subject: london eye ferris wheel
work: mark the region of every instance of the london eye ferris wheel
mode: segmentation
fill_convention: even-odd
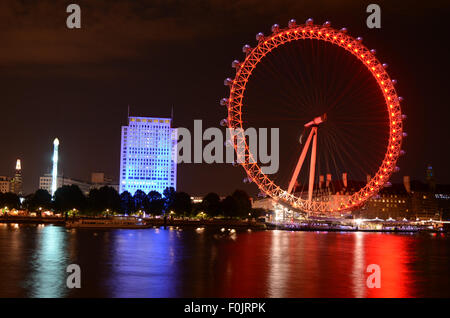
[[[395,87],[396,81],[387,74],[387,66],[377,59],[375,50],[369,50],[362,42],[362,38],[349,36],[345,27],[339,30],[332,28],[330,22],[319,25],[308,19],[305,24],[298,24],[292,18],[285,29],[273,24],[270,36],[258,32],[256,46],[244,45],[243,50],[245,56],[242,61],[235,60],[232,64],[236,72],[234,78],[226,78],[225,83],[229,88],[229,96],[221,100],[221,104],[227,107],[228,115],[225,123],[228,128],[236,130],[237,137],[233,145],[237,152],[240,147],[246,150],[241,164],[247,175],[246,179],[256,184],[260,191],[278,201],[310,214],[343,213],[360,208],[370,198],[377,194],[387,183],[393,172],[397,170],[396,164],[400,155],[404,153],[401,149],[402,140],[405,136],[402,123],[406,116],[402,114],[400,106],[402,98],[398,96]],[[264,174],[261,165],[250,151],[244,130],[249,127],[280,127],[280,170],[275,174]]]

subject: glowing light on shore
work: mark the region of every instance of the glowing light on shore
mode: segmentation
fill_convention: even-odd
[[[53,198],[57,188],[57,179],[58,159],[58,152],[59,142],[58,138],[55,138],[53,143],[54,147],[53,156],[52,162],[53,161],[52,180],[51,194]]]

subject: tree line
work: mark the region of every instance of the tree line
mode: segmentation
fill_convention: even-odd
[[[95,216],[100,215],[129,214],[149,214],[154,216],[163,215],[210,217],[220,217],[236,218],[257,217],[264,211],[252,209],[250,196],[244,190],[236,190],[222,200],[217,193],[208,193],[200,203],[193,203],[189,194],[185,192],[178,192],[172,187],[166,188],[162,194],[156,191],[146,193],[138,189],[133,196],[128,190],[120,194],[114,188],[106,186],[98,189],[92,189],[86,197],[77,185],[65,185],[56,190],[53,201],[51,194],[46,190],[40,189],[25,198],[24,202],[21,204],[18,196],[12,193],[0,194],[0,207],[6,206],[10,209],[17,209],[22,208],[32,212],[40,213],[46,210],[51,210],[55,212],[70,215],[74,213],[78,214]]]

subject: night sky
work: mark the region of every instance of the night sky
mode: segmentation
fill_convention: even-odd
[[[60,138],[60,169],[66,176],[88,180],[91,172],[102,171],[118,180],[119,170],[121,125],[126,124],[127,104],[131,106],[131,115],[142,116],[169,117],[173,105],[175,126],[191,128],[195,119],[203,119],[204,128],[215,126],[227,115],[217,102],[229,93],[222,80],[235,74],[230,62],[243,57],[241,49],[244,44],[256,45],[255,36],[258,32],[269,33],[272,24],[277,23],[284,27],[292,17],[301,23],[312,16],[317,24],[330,19],[334,28],[347,27],[351,36],[363,36],[365,45],[376,50],[379,61],[389,64],[389,74],[398,81],[396,88],[399,95],[405,97],[401,107],[408,118],[404,127],[408,134],[403,147],[408,153],[398,161],[402,171],[393,178],[396,182],[405,173],[415,179],[424,179],[427,163],[433,164],[438,183],[450,183],[449,154],[449,119],[450,114],[448,80],[450,69],[449,25],[450,7],[447,1],[376,1],[382,8],[381,29],[367,29],[365,8],[373,1],[315,1],[284,0],[262,1],[251,0],[173,1],[109,1],[105,0],[37,1],[6,1],[0,2],[0,85],[1,101],[0,116],[2,120],[1,139],[0,175],[13,176],[16,158],[22,160],[25,193],[38,189],[39,176],[50,171],[53,138]],[[198,195],[213,191],[223,195],[239,187],[255,194],[255,185],[243,185],[244,170],[224,164],[183,164],[178,167],[178,189]],[[81,8],[81,29],[66,28],[66,5],[77,2]]]

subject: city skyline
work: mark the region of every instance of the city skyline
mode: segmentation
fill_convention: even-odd
[[[49,163],[49,168],[46,173],[40,175],[38,179],[36,188],[32,186],[30,191],[24,194],[32,193],[38,189],[46,189],[51,194],[53,190],[54,170],[54,152],[53,150],[51,159]],[[69,177],[63,173],[63,169],[57,169],[57,188],[64,184],[72,184],[71,182],[67,183],[63,182],[64,179],[75,180],[75,183],[85,184],[96,183],[92,181],[93,176],[92,175],[99,172],[85,171],[84,174],[90,177],[75,178]],[[17,171],[20,171],[20,191],[22,191],[23,184],[22,180],[21,165],[21,160],[20,158],[16,160],[15,167],[16,172],[14,177],[10,177],[9,174],[0,175],[2,182],[8,182],[8,187],[4,189],[14,190],[10,192],[15,192],[12,185],[13,181],[17,178]],[[429,163],[424,166],[422,177],[414,178],[413,181],[424,181],[429,182],[431,176],[435,185],[437,183],[444,185],[449,184],[444,182],[436,182],[436,177],[433,172],[430,174],[434,169]],[[118,184],[118,191],[120,193],[126,190],[121,190],[121,176],[117,179],[112,179],[107,183],[111,185],[113,180]],[[133,118],[143,118],[153,120],[160,120],[160,117],[139,117],[133,116]],[[401,181],[397,181],[396,184],[403,184],[405,176],[410,178],[410,176],[402,174],[398,174],[402,177]],[[178,164],[175,164],[175,184],[174,188],[176,189],[176,184],[177,180],[176,173]],[[194,195],[203,195],[212,191],[207,191],[202,193],[191,193]],[[59,142],[58,138],[54,138],[53,145],[57,139],[57,141],[59,147]],[[144,190],[144,193],[148,189],[140,188],[138,190]],[[172,120],[169,118],[162,118],[162,120]],[[120,165],[119,171],[122,171],[122,165]],[[104,174],[106,173],[99,169],[100,173]],[[171,183],[168,187],[174,186]],[[125,128],[129,126],[121,126]],[[177,131],[173,127],[172,130]],[[121,139],[123,142],[123,134]],[[355,181],[362,181],[360,180],[352,180]],[[87,180],[91,178],[91,181]],[[134,191],[138,189],[137,187]],[[159,192],[163,192],[158,190]]]
[[[437,37],[445,31],[435,26],[447,15],[448,7],[433,12],[433,19],[428,19],[431,8],[421,8],[419,4],[410,4],[402,9],[388,2],[379,3],[383,8],[383,21],[381,30],[368,30],[365,24],[365,6],[349,2],[338,4],[330,3],[328,7],[286,1],[281,4],[292,7],[288,12],[271,0],[254,17],[246,6],[225,9],[218,4],[208,5],[183,23],[182,33],[177,23],[165,22],[145,12],[137,16],[139,23],[133,24],[121,18],[119,7],[112,7],[107,16],[103,16],[103,3],[86,6],[82,29],[70,31],[63,25],[58,25],[63,6],[48,7],[45,1],[37,5],[24,5],[26,16],[22,18],[6,4],[2,5],[5,12],[17,22],[4,27],[12,34],[28,27],[23,21],[39,15],[39,8],[49,10],[47,22],[39,22],[34,36],[38,39],[52,33],[53,49],[49,51],[40,46],[29,50],[29,55],[17,54],[17,48],[25,44],[17,37],[8,37],[7,42],[8,50],[2,51],[2,63],[7,63],[1,82],[6,91],[2,116],[9,119],[6,124],[5,131],[18,131],[2,143],[6,153],[0,160],[0,175],[13,175],[12,163],[17,157],[23,160],[24,190],[30,192],[37,187],[38,178],[50,168],[51,151],[44,151],[56,135],[61,139],[60,159],[64,174],[79,179],[88,179],[90,171],[103,171],[118,181],[120,126],[126,123],[127,105],[131,104],[131,115],[169,117],[172,104],[174,108],[174,127],[192,128],[194,119],[203,119],[206,127],[217,127],[224,114],[216,103],[227,93],[221,84],[225,77],[233,72],[230,66],[233,57],[240,58],[242,54],[238,48],[254,37],[257,32],[270,32],[267,23],[286,24],[291,17],[301,21],[312,15],[316,21],[331,20],[336,27],[346,26],[351,34],[362,36],[368,46],[375,47],[390,66],[389,70],[398,80],[398,90],[405,99],[404,111],[408,118],[404,126],[409,135],[404,144],[407,155],[399,160],[400,174],[393,175],[393,182],[400,182],[401,175],[410,175],[412,179],[423,179],[423,168],[431,163],[435,170],[437,183],[448,183],[450,173],[446,166],[449,150],[439,148],[437,139],[448,137],[445,120],[450,114],[445,102],[448,98],[446,90],[434,89],[435,82],[445,81],[446,65],[430,67],[429,61],[445,60],[449,50],[432,39],[427,46],[419,46],[412,50],[406,45],[425,35],[426,31],[420,28],[413,32],[422,21],[426,21]],[[254,185],[242,183],[243,172],[226,164],[203,165],[183,164],[178,167],[181,189],[191,193],[205,194],[208,190],[207,180],[212,175],[221,182],[217,185],[217,192],[226,193],[237,187],[252,193],[256,192]],[[100,15],[105,29],[105,41],[111,49],[86,52],[70,61],[64,54],[66,41],[72,43],[82,35],[86,45],[97,47],[92,41],[95,36],[95,17]],[[142,38],[128,38],[129,47],[138,48],[129,52],[119,49],[119,41],[110,35],[117,33],[120,38],[123,34],[108,19],[121,21],[120,25],[126,34],[139,30],[142,26],[151,31]],[[180,9],[174,12],[174,22],[183,21],[185,12],[195,11],[192,5],[182,3]],[[122,1],[124,11],[132,12],[136,7],[130,2]],[[209,67],[199,69],[200,65],[184,61],[200,61]],[[177,58],[179,47],[183,47],[183,59]],[[172,6],[158,9],[162,15]],[[197,16],[210,16],[207,21],[201,21]],[[22,129],[15,130],[16,123],[21,123]],[[34,70],[40,73],[39,81],[34,75]],[[30,62],[33,66],[33,72],[27,71]]]

